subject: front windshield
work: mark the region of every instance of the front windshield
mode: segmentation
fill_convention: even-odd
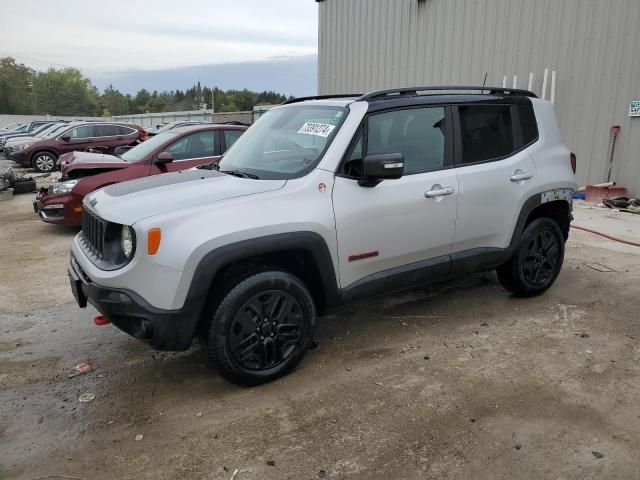
[[[315,167],[335,136],[347,114],[347,109],[340,107],[300,105],[292,105],[273,109],[265,114],[245,133],[239,138],[221,160],[219,164],[219,171],[248,173],[263,179],[288,179],[303,176]]]
[[[51,138],[53,137],[62,130],[68,127],[68,125],[66,124],[57,124],[52,126],[48,129],[43,132],[39,135],[43,138]]]
[[[120,157],[121,159],[131,163],[137,162],[142,160],[157,149],[178,135],[177,133],[165,132],[154,136],[123,153]]]

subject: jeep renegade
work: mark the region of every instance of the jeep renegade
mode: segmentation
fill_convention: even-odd
[[[81,308],[89,301],[118,328],[160,350],[187,350],[196,335],[202,338],[209,361],[226,379],[239,384],[260,384],[288,373],[300,362],[311,344],[318,314],[360,299],[474,271],[496,269],[501,284],[516,296],[540,295],[554,283],[562,266],[571,217],[575,158],[562,142],[553,105],[528,91],[481,87],[422,87],[381,91],[368,94],[293,99],[269,111],[236,142],[213,170],[187,170],[120,183],[92,193],[84,198],[81,232],[73,239],[69,270],[72,291]]]

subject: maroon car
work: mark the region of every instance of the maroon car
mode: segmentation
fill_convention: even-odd
[[[68,127],[52,138],[46,138],[26,144],[12,153],[11,159],[25,167],[32,167],[41,172],[49,172],[53,170],[59,157],[66,153],[76,151],[97,150],[104,153],[113,153],[117,147],[135,145],[148,138],[147,132],[141,127],[135,125],[106,122],[71,122]]]
[[[60,156],[59,163],[62,173],[60,181],[39,192],[33,204],[35,210],[43,221],[56,224],[81,225],[82,203],[84,196],[93,191],[112,184],[147,176],[171,172],[214,163],[242,134],[248,128],[244,126],[210,124],[177,128],[157,135],[117,156],[107,155],[90,152],[74,152]]]

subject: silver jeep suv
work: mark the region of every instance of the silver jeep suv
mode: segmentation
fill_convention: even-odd
[[[473,271],[495,269],[503,286],[518,297],[541,294],[553,284],[561,269],[571,216],[575,158],[562,142],[552,104],[527,91],[484,87],[423,87],[380,91],[371,94],[293,99],[268,112],[235,143],[212,170],[196,169],[140,179],[107,187],[85,197],[82,231],[73,240],[69,270],[71,286],[80,308],[89,302],[120,329],[160,350],[186,350],[195,336],[202,337],[210,363],[228,380],[245,385],[265,382],[286,374],[298,364],[311,344],[317,316],[356,300]]]

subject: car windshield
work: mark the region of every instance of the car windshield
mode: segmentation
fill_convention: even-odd
[[[64,129],[68,127],[68,125],[66,124],[57,124],[52,126],[48,129],[42,132],[41,132],[39,136],[43,138],[51,138],[53,137]]]
[[[170,132],[165,132],[154,136],[123,153],[120,158],[128,162],[133,163],[140,161],[169,141],[178,135],[178,134]]]
[[[265,114],[244,134],[239,138],[221,160],[219,164],[219,171],[249,177],[257,177],[261,179],[284,179],[297,178],[305,175],[315,167],[337,133],[347,114],[347,109],[340,107],[300,105],[293,105],[271,110]]]

